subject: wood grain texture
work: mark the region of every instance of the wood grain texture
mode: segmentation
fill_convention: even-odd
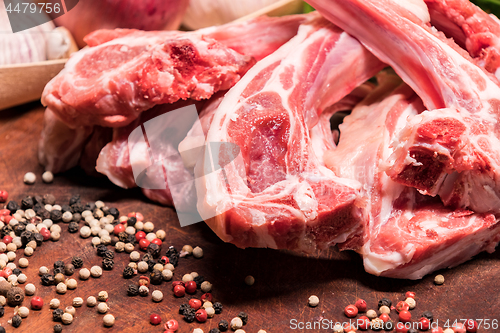
[[[444,286],[433,285],[433,275],[418,281],[396,280],[372,276],[364,272],[361,259],[353,252],[339,252],[334,249],[308,256],[265,249],[238,249],[232,245],[223,243],[202,223],[181,228],[172,209],[158,206],[145,199],[138,190],[122,190],[103,178],[87,178],[81,170],[75,170],[56,176],[53,184],[44,184],[41,180],[42,167],[38,165],[36,156],[37,142],[41,130],[43,109],[37,102],[0,113],[0,188],[9,191],[11,199],[19,200],[26,195],[53,193],[59,201],[66,202],[72,194],[80,193],[83,201],[104,200],[108,205],[118,207],[121,213],[140,211],[158,227],[167,231],[167,239],[162,248],[163,253],[169,244],[179,248],[186,244],[202,246],[206,256],[202,259],[181,259],[173,278],[180,279],[183,274],[196,271],[213,283],[213,296],[224,305],[224,312],[203,324],[185,323],[177,312],[180,304],[186,302],[189,298],[174,299],[169,282],[153,288],[164,292],[164,300],[160,303],[153,303],[150,297],[126,297],[126,286],[131,282],[122,278],[121,273],[128,261],[128,254],[116,254],[115,267],[112,271],[105,271],[101,278],[78,282],[78,288],[62,296],[56,295],[54,287],[40,286],[37,270],[41,265],[51,266],[55,260],[69,261],[74,254],[84,257],[84,268],[101,263],[90,244],[90,239],[84,240],[67,232],[67,224],[61,223],[63,233],[60,242],[46,242],[29,258],[30,266],[23,270],[28,276],[28,280],[37,286],[36,294],[44,299],[45,305],[41,311],[32,311],[19,328],[15,329],[6,322],[13,316],[13,308],[6,307],[5,315],[0,322],[10,332],[51,332],[53,324],[48,304],[53,297],[59,298],[63,307],[69,305],[74,297],[86,298],[103,290],[108,291],[110,311],[116,318],[115,327],[105,328],[102,324],[102,317],[95,309],[84,306],[77,309],[74,323],[64,327],[64,332],[163,332],[163,323],[172,317],[180,321],[180,332],[190,332],[198,326],[207,333],[222,319],[229,320],[241,311],[249,313],[249,322],[244,328],[247,333],[256,332],[261,328],[271,332],[307,331],[290,329],[290,320],[313,321],[322,318],[335,321],[344,321],[343,308],[358,298],[365,298],[369,308],[376,308],[379,298],[386,297],[395,302],[404,299],[404,293],[410,289],[417,293],[417,308],[412,311],[413,319],[418,319],[423,311],[430,310],[441,324],[461,318],[500,319],[500,285],[497,280],[500,275],[500,253],[484,254],[458,267],[440,272],[446,279]],[[30,170],[38,175],[37,184],[30,186],[23,184],[23,175]],[[160,326],[151,326],[148,319],[151,312],[158,312],[164,320]],[[307,299],[312,294],[319,295],[320,303],[317,308],[308,308]],[[255,277],[256,283],[251,287],[245,286],[243,280],[249,273]],[[478,332],[498,332],[499,330],[481,328]],[[332,332],[321,329],[306,332]],[[24,304],[28,305],[31,297],[26,297]],[[397,319],[394,310],[390,317]]]

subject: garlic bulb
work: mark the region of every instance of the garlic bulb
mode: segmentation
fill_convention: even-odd
[[[302,1],[294,0],[240,0],[236,1],[232,0],[190,0],[189,6],[183,20],[183,24],[188,28],[194,30],[210,26],[224,24],[262,9],[263,8],[275,4],[279,10],[269,14],[280,15],[285,15],[299,12],[302,8]]]

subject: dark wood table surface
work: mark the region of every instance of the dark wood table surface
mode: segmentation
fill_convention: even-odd
[[[64,332],[163,332],[163,325],[169,318],[178,319],[180,326],[179,332],[190,332],[198,326],[208,333],[222,319],[230,320],[241,311],[248,312],[249,320],[244,330],[248,333],[264,329],[268,332],[331,332],[331,329],[311,330],[292,329],[291,320],[305,322],[323,319],[345,322],[344,307],[355,302],[357,298],[366,299],[369,308],[376,308],[378,300],[384,297],[396,302],[404,299],[404,293],[410,290],[416,292],[417,307],[411,313],[416,320],[423,311],[430,310],[442,326],[446,321],[466,318],[500,320],[500,252],[480,254],[474,259],[456,268],[440,271],[447,279],[442,286],[433,285],[434,274],[418,281],[400,280],[376,277],[365,273],[360,257],[355,252],[340,252],[334,249],[306,256],[289,252],[266,249],[240,249],[220,241],[203,222],[181,229],[173,209],[158,206],[144,198],[139,190],[124,190],[113,185],[105,178],[89,178],[79,168],[56,176],[52,184],[44,184],[41,179],[43,169],[37,162],[37,145],[42,125],[43,109],[38,102],[0,112],[0,188],[8,191],[11,199],[19,201],[26,195],[54,194],[59,202],[66,203],[72,194],[80,194],[83,202],[102,200],[110,206],[115,206],[123,213],[139,211],[158,228],[166,229],[167,237],[162,247],[163,253],[169,244],[179,248],[186,244],[203,247],[204,259],[181,258],[173,279],[181,279],[183,274],[196,271],[213,284],[213,297],[224,305],[223,313],[202,324],[184,322],[178,312],[179,305],[188,301],[189,297],[174,298],[170,282],[153,288],[164,292],[164,301],[154,304],[150,297],[128,297],[125,292],[130,281],[122,278],[122,271],[130,257],[124,253],[115,254],[115,269],[105,272],[99,279],[79,280],[77,272],[78,288],[58,296],[54,287],[41,286],[38,271],[39,266],[51,267],[55,260],[69,261],[74,254],[84,257],[84,267],[101,264],[101,258],[96,255],[89,239],[83,239],[67,232],[67,224],[61,223],[63,231],[59,242],[44,242],[29,259],[31,265],[23,271],[37,287],[36,295],[41,296],[46,303],[41,311],[32,311],[17,330],[7,323],[15,311],[7,305],[0,323],[9,332],[51,332],[54,324],[48,304],[53,297],[61,299],[61,307],[69,305],[74,297],[86,298],[105,289],[109,294],[109,312],[115,316],[116,322],[112,328],[105,328],[96,308],[78,307],[73,323],[64,327]],[[28,170],[37,173],[37,182],[33,185],[23,184],[23,176]],[[162,325],[154,326],[149,323],[149,315],[154,312],[161,314]],[[315,309],[308,306],[308,296],[318,295],[321,303]],[[248,275],[254,275],[256,282],[252,287],[246,286],[243,279]],[[500,331],[481,327],[480,332]],[[18,250],[16,261],[23,256],[22,250]],[[26,297],[24,304],[29,307],[30,297]],[[397,319],[394,310],[390,317]],[[131,279],[137,282],[138,276]]]

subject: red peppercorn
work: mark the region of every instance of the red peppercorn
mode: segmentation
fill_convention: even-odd
[[[390,316],[386,313],[382,313],[379,317],[384,323],[386,323],[390,320]]]
[[[114,227],[114,231],[113,231],[115,235],[119,235],[118,234],[125,231],[125,226],[122,224],[118,224]]]
[[[11,236],[7,235],[6,234],[3,238],[3,242],[7,245],[12,242],[12,238],[13,239]]]
[[[185,287],[181,285],[176,285],[173,291],[175,296],[178,297],[183,297],[185,294]]]
[[[409,304],[403,301],[401,301],[397,303],[396,307],[396,311],[399,312],[404,311],[408,311],[409,309]]]
[[[172,289],[176,288],[175,287],[175,286],[180,285],[184,287],[185,287],[185,285],[183,281],[173,281],[172,284]]]
[[[195,314],[196,320],[201,323],[205,322],[207,320],[208,316],[205,310],[203,309],[198,309]]]
[[[352,305],[348,305],[344,310],[345,315],[350,318],[355,318],[358,313],[358,308],[354,305],[350,304]]]
[[[466,329],[464,324],[460,323],[456,323],[451,327],[455,333],[466,333]]]
[[[161,259],[165,264],[168,264],[169,262],[169,258],[165,256],[162,256]]]
[[[431,333],[443,333],[443,329],[440,327],[435,327],[437,328],[432,328]]]
[[[0,216],[3,216],[10,215],[10,210],[6,209],[0,209]]]
[[[400,322],[398,322],[396,326],[396,333],[407,333],[409,329],[404,323]]]
[[[40,234],[42,235],[44,241],[46,241],[50,239],[51,237],[50,231],[46,228],[43,228],[40,230]]]
[[[478,328],[478,324],[475,320],[471,319],[470,319],[466,321],[465,325],[466,331],[472,333],[476,333]]]
[[[9,215],[5,215],[7,216],[3,216],[3,223],[4,221],[7,225],[13,218],[13,216]]]
[[[344,332],[356,331],[357,330],[356,326],[351,324],[347,322],[343,324]]]
[[[360,316],[357,320],[356,322],[359,329],[363,330],[367,330],[370,326],[370,321],[368,317],[364,316]]]
[[[430,323],[429,319],[425,317],[421,317],[419,320],[419,329],[423,331],[425,331],[429,329],[430,327]]]
[[[177,331],[179,327],[177,320],[173,319],[172,319],[168,321],[167,322],[164,327],[167,331],[169,330],[173,332]]]
[[[162,241],[160,239],[156,238],[152,240],[151,243],[156,244],[159,246],[163,245],[162,244]]]
[[[203,302],[207,301],[212,302],[213,298],[211,293],[206,293],[201,296],[201,301]]]
[[[402,322],[407,322],[411,321],[411,313],[407,310],[403,310],[399,312],[399,320]]]
[[[42,298],[38,296],[34,296],[31,300],[31,308],[35,310],[40,310],[43,306],[44,303]]]
[[[187,293],[192,294],[196,293],[197,286],[195,281],[189,281],[185,283],[185,289]]]
[[[415,298],[416,295],[415,292],[409,291],[408,292],[407,291],[405,295],[406,297],[407,298]]]
[[[192,308],[196,310],[198,310],[202,305],[202,304],[201,300],[197,299],[190,299],[188,303],[191,307]]]
[[[146,237],[146,233],[143,231],[138,231],[135,235],[136,241],[139,242],[140,240],[145,238]]]
[[[149,246],[150,242],[146,239],[144,238],[139,241],[139,245],[142,250],[144,250]]]
[[[136,212],[132,212],[127,215],[130,219],[130,217],[134,217],[138,220],[136,221],[143,221],[144,217],[143,217],[142,213]]]
[[[140,286],[144,286],[149,287],[150,283],[150,278],[146,276],[140,276],[139,280],[139,284]]]
[[[161,323],[161,318],[158,314],[154,313],[150,315],[150,323],[154,325],[157,325]]]
[[[4,190],[0,190],[0,203],[3,203],[7,201],[8,197],[8,192]]]
[[[11,275],[12,275],[13,272],[11,271],[13,270],[8,267],[4,267],[2,271],[3,275],[6,279]]]
[[[355,305],[358,309],[359,312],[366,312],[367,310],[367,305],[366,301],[362,299],[358,299],[355,303]]]

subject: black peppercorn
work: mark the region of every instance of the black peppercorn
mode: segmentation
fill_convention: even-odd
[[[149,262],[147,261],[153,260],[153,256],[149,253],[147,253],[142,257],[142,261]]]
[[[119,242],[118,236],[117,238],[115,235],[113,235],[110,237],[111,243],[109,243],[113,246],[118,242]]]
[[[63,274],[64,272],[64,267],[56,267],[58,268],[54,268],[53,273],[55,275],[59,274]]]
[[[242,321],[244,326],[245,325],[246,325],[248,321],[248,314],[244,312],[240,312],[238,315],[238,316]]]
[[[191,308],[190,304],[184,303],[180,305],[179,310],[179,314],[184,315],[184,314],[186,310]]]
[[[0,333],[6,333],[5,328],[1,326],[0,327]]]
[[[0,317],[3,317],[4,316],[4,312],[5,312],[4,306],[0,305]]]
[[[433,320],[433,313],[430,311],[425,311],[424,313],[423,311],[422,317],[423,317],[427,318],[431,323]]]
[[[36,242],[37,246],[41,246],[44,240],[43,237],[43,235],[39,233],[33,233],[33,240]]]
[[[56,201],[55,196],[51,194],[45,194],[43,197],[43,203],[45,204],[54,205]]]
[[[17,236],[21,236],[22,233],[26,231],[26,226],[24,224],[20,223],[13,227],[13,230],[16,235]],[[24,243],[23,245],[25,245]]]
[[[125,241],[126,243],[128,239],[128,235],[127,233],[123,231],[124,232],[120,232],[118,235],[118,237],[120,241],[125,243]]]
[[[64,274],[70,276],[74,273],[75,268],[73,264],[67,264],[66,266],[65,264],[64,270]]]
[[[72,221],[78,223],[82,220],[82,217],[80,213],[73,213],[72,216]]]
[[[201,284],[205,281],[205,278],[203,276],[199,275],[193,279],[196,284],[198,290],[199,289],[201,288]]]
[[[47,274],[43,274],[41,278],[41,284],[47,286],[54,285],[55,283],[55,279],[53,275]]]
[[[127,293],[130,296],[137,296],[139,293],[139,286],[134,284],[131,284],[128,286]]]
[[[137,221],[136,217],[130,217],[129,219],[128,217],[127,224],[129,226],[135,226],[135,225]]]
[[[42,220],[49,219],[50,219],[51,215],[49,211],[44,208],[40,210],[37,214]]]
[[[118,219],[119,218],[119,214],[120,214],[118,209],[114,207],[111,207],[110,209],[109,207],[108,214],[112,215],[114,219]]]
[[[43,198],[41,196],[37,195],[36,194],[33,198],[33,201],[35,205],[38,204],[43,204]]]
[[[84,210],[88,210],[92,212],[96,209],[95,203],[91,202],[89,202],[84,206]]]
[[[24,290],[18,287],[12,287],[7,293],[7,303],[8,305],[13,307],[22,304],[25,295],[24,294]]]
[[[209,333],[220,333],[220,330],[218,328],[214,328],[210,330]]]
[[[23,272],[18,268],[14,268],[12,271],[13,274],[17,276],[18,276]]]
[[[83,205],[80,203],[76,203],[71,205],[71,212],[74,214],[79,213],[77,214],[81,214],[84,210],[84,205]]]
[[[102,264],[102,268],[106,270],[112,270],[114,266],[114,262],[113,259],[105,258],[103,258]]]
[[[215,314],[219,314],[222,313],[223,307],[221,303],[219,302],[214,302],[213,305],[213,309],[214,307]]]
[[[17,202],[13,201],[9,201],[6,207],[11,213],[12,214],[14,214],[20,208]]]
[[[226,320],[221,320],[218,325],[219,330],[222,332],[224,332],[228,330],[229,324]]]
[[[394,328],[394,324],[392,320],[388,320],[388,321],[384,323],[383,328],[386,331],[392,331]]]
[[[61,309],[56,309],[52,312],[53,320],[53,321],[57,321],[55,322],[61,321],[62,316],[64,313],[65,312]]]
[[[158,270],[154,269],[150,275],[150,282],[155,285],[159,285],[161,284],[163,280],[162,276],[162,272]]]
[[[160,247],[159,245],[154,243],[150,243],[147,248],[147,252],[149,253],[155,258],[159,257],[160,253]]]
[[[37,215],[38,215],[40,210],[44,208],[44,206],[40,203],[36,203],[33,207],[32,209],[34,210]]]
[[[17,314],[13,316],[11,322],[12,322],[12,326],[16,328],[20,326],[22,322],[22,321],[21,317]]]
[[[3,237],[10,234],[13,231],[11,226],[7,224],[3,228],[2,226],[1,233],[2,237]]]
[[[23,198],[21,202],[21,208],[22,210],[31,209],[34,205],[33,198],[30,196],[26,196],[28,197]]]
[[[189,323],[192,323],[195,319],[196,315],[196,311],[192,308],[189,308],[184,311],[184,320]]]
[[[61,324],[56,324],[53,329],[55,333],[61,333],[63,329]]]
[[[123,277],[127,279],[133,277],[135,272],[133,268],[129,266],[126,266],[124,269],[123,273]]]
[[[99,246],[98,244],[96,248],[97,254],[97,255],[102,257],[107,250],[108,252],[107,246],[103,244],[99,244]]]
[[[71,263],[72,263],[74,267],[78,269],[79,267],[80,269],[83,265],[83,260],[79,257],[78,256],[74,256],[72,259]]]
[[[24,230],[20,235],[21,241],[23,245],[24,246],[34,239],[33,233],[29,231]],[[25,226],[24,229],[26,229]]]
[[[81,199],[79,194],[78,194],[71,196],[71,198],[69,200],[69,204],[70,206],[77,203],[80,203]]]
[[[61,207],[61,211],[64,213],[65,212],[71,212],[71,207],[68,205],[62,205]]]
[[[154,260],[149,260],[148,262],[147,260],[148,267],[148,271],[152,272],[156,263]]]
[[[386,306],[390,308],[392,304],[392,303],[389,299],[385,298],[382,298],[378,303],[378,308],[383,307],[381,306]]]
[[[70,222],[68,226],[68,232],[73,233],[74,233],[78,232],[79,228],[79,226],[77,222]]]
[[[129,234],[125,243],[129,243],[134,244],[136,243],[136,240],[135,235],[131,234],[130,235]]]
[[[114,252],[110,250],[108,250],[103,253],[103,258],[114,259]]]
[[[55,223],[57,223],[61,221],[62,219],[62,212],[59,210],[55,209],[50,212],[50,219]]]
[[[175,247],[171,246],[170,246],[167,251],[166,253],[166,257],[169,258],[169,262],[174,266],[177,266],[179,258],[179,254]]]

